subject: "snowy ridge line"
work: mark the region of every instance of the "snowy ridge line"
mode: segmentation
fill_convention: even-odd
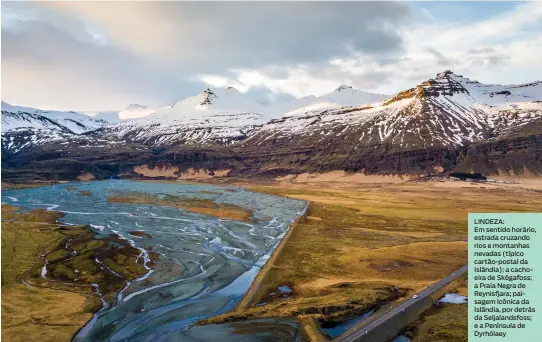
[[[542,81],[518,85],[497,85],[485,84],[445,71],[413,88],[403,91],[392,97],[362,92],[347,86],[341,86],[333,92],[319,97],[311,96],[267,107],[251,100],[234,88],[206,89],[201,93],[156,110],[140,105],[130,105],[126,110],[152,114],[143,117],[113,124],[75,112],[57,112],[13,106],[2,102],[2,150],[15,154],[34,147],[64,141],[78,148],[104,148],[115,142],[124,147],[128,143],[144,144],[148,147],[187,144],[197,146],[262,146],[277,141],[290,141],[294,138],[322,144],[338,144],[350,139],[359,141],[355,147],[373,146],[384,144],[403,149],[410,148],[455,147],[499,136],[542,117]]]
[[[310,111],[305,114],[273,120],[264,126],[260,130],[243,142],[247,146],[264,144],[268,141],[288,141],[293,138],[307,140],[312,144],[325,140],[335,142],[350,138],[352,134],[358,137],[360,144],[390,144],[401,148],[414,147],[422,148],[435,147],[457,147],[468,143],[480,141],[505,133],[542,117],[542,83],[536,83],[513,89],[509,86],[484,85],[467,79],[449,72],[438,74],[436,79],[428,80],[417,87],[401,93],[396,98],[371,106]]]

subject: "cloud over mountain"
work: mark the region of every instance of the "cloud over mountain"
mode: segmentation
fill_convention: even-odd
[[[384,2],[344,2],[340,3],[308,2],[268,3],[190,2],[6,2],[2,11],[3,82],[4,99],[17,104],[60,109],[97,110],[120,110],[127,103],[144,103],[156,108],[197,92],[207,85],[216,87],[233,86],[265,104],[279,100],[310,95],[321,95],[342,84],[350,84],[363,91],[390,93],[422,80],[443,69],[452,69],[497,83],[521,83],[542,71],[537,59],[542,51],[542,4],[534,2],[510,4],[503,6],[463,3],[446,4],[446,11],[438,11],[438,6],[424,3]],[[488,71],[488,67],[499,69],[498,73]]]

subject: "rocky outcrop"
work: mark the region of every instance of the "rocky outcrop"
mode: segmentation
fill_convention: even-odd
[[[77,179],[83,181],[87,181],[92,180],[97,178],[91,173],[89,172],[82,172],[81,174],[77,176]]]

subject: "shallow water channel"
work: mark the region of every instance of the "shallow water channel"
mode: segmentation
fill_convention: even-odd
[[[198,327],[188,332],[187,326],[201,319],[223,313],[232,309],[247,290],[254,278],[295,218],[306,210],[307,202],[249,192],[239,188],[114,180],[105,181],[61,184],[45,187],[2,191],[2,202],[16,205],[25,209],[45,208],[65,213],[61,221],[73,224],[87,224],[92,226],[98,237],[105,237],[114,233],[142,251],[141,257],[145,258],[148,251],[160,253],[161,269],[148,269],[148,273],[128,283],[110,306],[105,305],[79,333],[75,341],[164,341],[205,339],[205,335],[213,332],[221,336],[232,333],[235,329],[211,327]],[[210,199],[219,204],[232,204],[254,211],[254,220],[247,222],[220,219],[213,216],[192,213],[179,208],[144,204],[120,203],[110,203],[106,197],[119,191],[135,191],[158,195],[175,195],[189,198]],[[244,335],[229,340],[242,340],[246,338],[257,340],[272,338],[272,322],[262,321],[268,332],[256,336]],[[285,328],[292,330],[292,323],[277,322],[277,330],[282,334]],[[127,233],[134,230],[143,231],[150,236],[133,236]]]

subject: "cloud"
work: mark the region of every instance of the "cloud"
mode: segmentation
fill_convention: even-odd
[[[248,89],[245,95],[264,105],[271,105],[275,103],[290,101],[296,98],[292,94],[280,92],[271,92],[268,88],[260,86],[255,86]]]
[[[144,102],[152,105],[172,102],[188,92],[197,94],[205,84],[187,80],[180,75],[176,75],[154,62],[136,55],[130,50],[118,45],[104,45],[94,40],[90,34],[88,40],[84,35],[83,30],[78,31],[77,37],[63,29],[58,23],[54,25],[34,19],[22,21],[13,19],[8,26],[2,29],[2,88],[4,100],[19,104],[30,105],[41,108],[71,110],[70,109],[95,111],[122,108],[133,102]]]
[[[108,36],[114,42],[167,63],[172,63],[183,69],[205,69],[208,73],[225,68],[252,68],[272,64],[281,65],[323,61],[335,56],[347,55],[350,49],[363,50],[370,54],[388,53],[402,48],[402,43],[396,29],[409,13],[409,7],[403,3],[385,2],[360,3],[356,2],[331,3],[321,2],[284,2],[279,4],[272,2],[73,2],[52,3],[53,8],[106,27]]]
[[[227,80],[231,83],[240,83],[242,87],[264,86],[273,92],[286,92],[299,97],[311,94],[320,94],[331,91],[338,85],[346,83],[363,90],[384,93],[393,93],[413,86],[447,69],[484,82],[503,83],[520,83],[540,78],[542,67],[538,57],[542,55],[542,2],[518,4],[514,9],[499,13],[489,18],[481,18],[470,23],[460,22],[446,22],[445,20],[417,21],[410,22],[400,27],[399,32],[403,42],[403,51],[396,51],[392,54],[380,55],[373,55],[361,50],[353,50],[349,55],[332,58],[326,62],[291,65],[281,68],[286,75],[272,77],[267,71],[267,66],[256,69],[234,69],[221,74],[233,73]],[[209,84],[214,75],[206,75],[208,77],[199,79]],[[532,70],[530,75],[525,70]],[[463,6],[471,6],[467,2]]]
[[[153,106],[162,105],[198,93],[204,86],[203,81],[210,84],[224,84],[224,75],[231,76],[227,71],[265,68],[266,77],[279,79],[290,74],[283,67],[304,63],[316,65],[338,56],[348,56],[352,50],[362,50],[373,57],[401,51],[403,47],[396,28],[408,17],[409,7],[401,3],[321,3],[291,2],[278,4],[270,2],[56,2],[27,3],[7,3],[2,10],[2,29],[4,99],[21,104],[62,109],[70,108],[92,110],[122,108],[133,101]],[[230,84],[264,102],[285,97],[283,93],[300,94],[291,87],[280,87],[265,94],[257,84],[251,84],[252,91],[241,82]],[[250,77],[250,72],[242,74],[242,78]],[[297,82],[304,87],[306,82],[301,79]]]
[[[196,94],[206,86],[233,86],[259,102],[266,103],[310,95],[322,95],[345,83],[366,91],[391,94],[414,85],[448,68],[482,82],[518,83],[541,77],[535,74],[542,72],[539,57],[542,53],[542,3],[531,2],[504,6],[488,13],[481,4],[462,3],[445,5],[398,2],[284,2],[279,4],[272,2],[3,2],[2,17],[2,80],[3,100],[17,104],[54,109],[77,109],[93,111],[126,107],[130,103],[139,103],[156,107]],[[468,19],[457,20],[459,13],[468,13]]]

